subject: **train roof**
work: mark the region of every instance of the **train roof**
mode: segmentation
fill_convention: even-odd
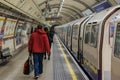
[[[93,16],[88,22],[89,23],[98,22],[98,23],[102,21],[103,21],[103,19],[113,11],[118,8],[120,8],[120,5],[116,6],[115,6],[102,11],[97,13],[94,15]]]
[[[79,21],[81,19],[77,19],[77,20],[72,21],[68,23],[58,26],[55,28],[66,27],[68,26],[66,25],[73,25],[74,23]]]
[[[75,22],[76,25],[78,25],[84,20],[89,17],[84,17],[80,19]]]

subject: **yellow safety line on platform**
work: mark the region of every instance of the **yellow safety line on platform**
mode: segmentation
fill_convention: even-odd
[[[59,45],[63,55],[66,62],[71,75],[73,80],[77,80],[77,78],[73,70],[67,57],[66,56],[65,52],[64,52],[62,47],[61,46],[60,42],[58,41],[58,37],[57,40],[59,43]]]

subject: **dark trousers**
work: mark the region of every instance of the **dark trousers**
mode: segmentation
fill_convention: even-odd
[[[34,72],[35,76],[39,75],[39,74],[43,73],[43,57],[44,53],[33,53],[33,57],[34,65]]]

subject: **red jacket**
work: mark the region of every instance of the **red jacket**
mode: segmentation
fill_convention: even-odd
[[[43,53],[47,51],[48,55],[50,54],[50,47],[47,35],[45,31],[41,29],[40,29],[36,31],[31,34],[30,39],[28,45],[28,49],[30,52],[37,53]]]

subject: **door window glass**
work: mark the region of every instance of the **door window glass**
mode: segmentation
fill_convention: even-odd
[[[87,26],[86,25],[85,36],[85,43],[90,45],[91,46],[96,48],[97,47],[98,35],[98,25],[94,25],[90,26],[91,25]]]
[[[120,58],[120,22],[117,26],[116,34],[115,41],[114,53],[115,57],[116,57]]]
[[[97,47],[98,35],[98,25],[92,25],[91,31],[90,44],[92,46],[96,48]]]
[[[85,43],[88,44],[90,40],[90,26],[86,26],[85,37]]]

